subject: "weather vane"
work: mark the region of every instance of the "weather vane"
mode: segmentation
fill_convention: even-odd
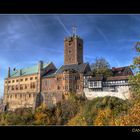
[[[73,25],[72,30],[73,35],[76,35],[76,32],[77,28],[78,27],[74,26]]]

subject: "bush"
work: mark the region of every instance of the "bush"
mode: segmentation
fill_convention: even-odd
[[[28,125],[32,124],[32,123],[34,119],[34,117],[31,111],[31,109],[26,109],[22,108],[24,109],[18,109],[13,112],[10,111],[8,112],[1,113],[0,118],[0,124],[3,125]]]
[[[81,118],[85,118],[86,124],[89,125],[99,125],[101,123],[103,125],[110,125],[108,124],[109,120],[105,118],[107,117],[105,116],[110,116],[110,118],[113,118],[125,112],[127,112],[128,109],[130,105],[128,101],[125,101],[115,97],[102,97],[100,98],[96,98],[90,101],[86,101],[85,105],[82,108],[80,112],[80,116]],[[101,121],[99,124],[99,120]]]
[[[111,125],[115,125],[128,126],[132,125],[135,126],[139,126],[140,124],[140,118],[139,120],[140,116],[140,104],[139,100],[136,100],[132,106],[130,106],[132,107],[128,109],[127,113],[124,114],[120,116],[116,117],[116,119],[115,120],[111,120],[110,123]]]

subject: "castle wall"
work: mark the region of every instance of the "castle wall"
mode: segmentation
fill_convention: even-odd
[[[14,110],[18,108],[27,108],[31,107],[31,108],[33,107],[36,100],[35,101],[36,97],[36,93],[18,93],[14,94],[16,93],[12,93],[9,95],[6,94],[4,98],[6,98],[6,101],[5,101],[8,106],[8,110]]]
[[[39,89],[38,88],[39,82],[40,82],[39,78],[40,78],[38,74],[31,74],[33,75],[29,75],[10,78],[5,79],[4,88],[4,104],[8,104],[8,106],[9,110],[13,110],[17,108],[29,107],[33,107],[36,100],[35,99]]]
[[[90,89],[86,88],[84,88],[84,93],[87,99],[90,100],[91,100],[97,97],[105,97],[106,96],[117,97],[124,100],[129,99],[131,95],[129,90],[129,86],[117,86],[115,91],[105,91],[107,90],[103,88],[103,91],[90,91]]]

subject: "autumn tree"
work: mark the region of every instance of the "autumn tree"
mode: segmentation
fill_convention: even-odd
[[[102,58],[96,58],[95,63],[92,63],[91,66],[92,71],[94,75],[95,76],[102,75],[106,77],[107,76],[111,76],[112,75],[112,71],[110,70],[110,66],[109,61],[108,63],[106,59],[101,57]]]
[[[140,98],[140,42],[136,42],[138,43],[136,44],[135,49],[137,53],[136,57],[134,57],[133,61],[133,65],[132,63],[131,67],[134,73],[134,76],[131,76],[129,81],[131,85],[131,90],[133,93],[133,97],[136,98]]]

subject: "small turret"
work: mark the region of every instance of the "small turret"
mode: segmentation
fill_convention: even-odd
[[[22,74],[22,70],[20,68],[20,77]]]
[[[38,71],[40,74],[43,67],[43,61],[39,61],[38,66]]]
[[[10,76],[10,67],[8,67],[8,79]]]

